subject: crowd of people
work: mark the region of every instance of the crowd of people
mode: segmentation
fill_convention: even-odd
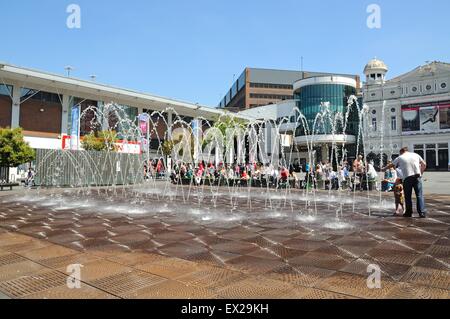
[[[360,155],[351,164],[344,162],[339,165],[334,165],[328,161],[320,162],[315,165],[306,164],[304,168],[297,163],[287,166],[277,166],[270,164],[255,163],[237,164],[229,164],[223,163],[215,164],[202,161],[196,165],[190,163],[176,162],[170,172],[170,179],[174,184],[185,180],[192,182],[196,185],[201,185],[205,179],[212,181],[229,180],[244,182],[247,186],[249,181],[266,181],[267,185],[277,187],[289,185],[294,188],[332,190],[350,190],[354,191],[375,190],[394,193],[396,205],[396,214],[402,214],[406,217],[412,216],[412,190],[416,192],[418,212],[421,218],[426,216],[426,211],[423,193],[422,175],[426,168],[426,162],[417,154],[408,152],[408,148],[403,148],[398,158],[392,162],[388,162],[386,167],[382,168],[385,177],[380,180],[373,161],[364,161],[364,157]],[[166,177],[166,169],[163,159],[157,159],[144,166],[145,179]],[[300,178],[303,172],[305,178]]]
[[[310,188],[329,190],[349,189],[354,190],[367,190],[367,181],[371,182],[376,180],[378,175],[372,162],[365,165],[361,157],[354,162],[352,166],[345,162],[338,166],[332,164],[328,161],[321,162],[314,166],[307,164],[303,167],[296,162],[290,165],[282,166],[261,163],[231,164],[221,163],[217,164],[202,161],[196,165],[179,161],[175,163],[169,173],[170,180],[174,183],[178,183],[183,180],[193,181],[196,185],[200,185],[205,179],[218,181],[219,180],[235,180],[242,181],[257,180],[263,180],[271,186],[285,186],[286,183],[290,183],[291,187],[303,189]],[[166,176],[166,169],[163,161],[160,159],[151,161],[150,166],[144,165],[144,171],[145,177],[155,179]]]
[[[176,162],[170,175],[170,177],[173,183],[177,183],[183,179],[193,180],[199,186],[204,179],[213,180],[235,180],[247,182],[250,180],[258,180],[265,179],[269,181],[272,185],[276,185],[288,182],[289,178],[296,180],[297,176],[295,173],[294,168],[281,167],[277,168],[273,165],[254,164],[234,164],[234,165],[222,163],[216,165],[212,163],[207,164],[206,162],[202,161],[195,167],[190,163]]]

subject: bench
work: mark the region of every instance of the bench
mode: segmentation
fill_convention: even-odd
[[[13,187],[17,187],[20,185],[17,183],[7,183],[3,184],[0,184],[0,188],[2,192],[4,189],[5,188],[9,188],[12,192]]]

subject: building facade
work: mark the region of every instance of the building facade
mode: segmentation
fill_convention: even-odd
[[[282,146],[280,150],[289,160],[288,164],[297,161],[304,165],[311,160],[315,163],[323,161],[334,161],[337,157],[340,162],[345,155],[347,160],[352,161],[356,156],[359,127],[359,111],[362,104],[362,97],[358,98],[359,84],[354,78],[337,75],[311,77],[297,81],[293,85],[294,98],[291,100],[249,109],[238,113],[255,120],[265,121],[267,145],[272,145],[277,138]]]
[[[246,68],[232,86],[219,104],[219,107],[236,112],[256,107],[273,104],[294,99],[294,83],[299,80],[314,77],[332,75],[329,73],[303,71],[281,70],[252,68]],[[349,75],[343,74],[340,76],[352,78],[357,82],[359,87],[360,78],[356,75]]]
[[[309,78],[297,81],[294,85],[294,92],[296,105],[300,113],[305,117],[305,121],[298,123],[295,133],[295,143],[302,152],[313,149],[316,161],[331,161],[337,157],[340,162],[344,156],[348,156],[347,160],[352,160],[356,152],[356,146],[358,138],[359,118],[359,103],[350,97],[356,97],[359,91],[358,82],[354,79],[337,75],[321,76]]]
[[[89,111],[90,106],[100,108],[109,103],[114,103],[123,107],[129,119],[136,119],[137,115],[145,112],[153,114],[152,123],[156,123],[150,127],[152,144],[157,148],[167,137],[168,127],[176,126],[178,122],[184,121],[188,123],[195,118],[199,118],[209,121],[213,121],[225,112],[222,110],[133,91],[104,85],[94,82],[81,80],[14,66],[6,64],[0,64],[0,127],[23,128],[25,139],[33,148],[54,149],[62,149],[64,136],[70,135],[71,125],[71,110],[72,106],[78,106],[85,115],[80,122],[80,135],[82,136],[90,133],[92,129],[92,121],[96,115]]]
[[[382,60],[374,59],[367,64],[364,71],[366,79],[363,89],[364,102],[368,112],[368,137],[366,150],[371,156],[389,158],[397,156],[401,147],[406,147],[422,156],[427,163],[429,170],[446,171],[450,169],[449,157],[450,141],[450,63],[432,62],[390,80],[386,80],[388,68]]]

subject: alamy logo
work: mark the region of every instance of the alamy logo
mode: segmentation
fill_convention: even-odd
[[[67,7],[66,12],[70,14],[69,15],[66,20],[66,24],[69,29],[80,29],[81,27],[81,9],[79,5],[75,4],[71,4]]]
[[[367,287],[370,289],[381,289],[381,268],[377,265],[372,264],[368,266],[367,271],[370,274],[367,280]]]
[[[67,273],[71,274],[68,276],[67,281],[67,287],[70,289],[80,289],[81,287],[81,268],[85,266],[78,264],[72,264],[67,267]]]
[[[381,29],[381,7],[376,4],[372,4],[367,7],[367,12],[369,15],[367,19],[367,27],[370,29]]]

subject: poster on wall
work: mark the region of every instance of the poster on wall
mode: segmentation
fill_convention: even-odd
[[[444,103],[439,106],[439,110],[440,128],[442,130],[449,130],[450,128],[450,102],[446,102],[448,103]]]
[[[420,114],[420,121],[421,131],[424,132],[434,132],[439,130],[439,118],[438,120],[439,112],[439,108],[436,106],[431,106],[427,107],[421,107],[419,112]]]
[[[138,115],[139,122],[139,126],[141,133],[141,139],[142,151],[147,152],[149,151],[149,132],[150,126],[149,128],[150,122],[150,115],[146,113],[145,113]]]
[[[403,128],[403,132],[416,132],[420,131],[420,120],[418,108],[414,108],[404,107],[402,109]]]
[[[80,132],[80,109],[79,105],[76,105],[72,107],[71,112],[71,122],[70,143],[70,149],[73,150],[78,150],[79,148]]]

